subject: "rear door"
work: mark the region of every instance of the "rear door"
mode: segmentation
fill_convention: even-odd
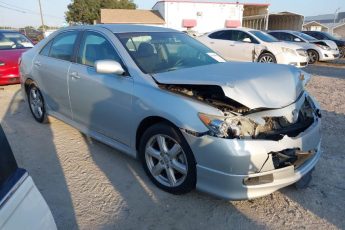
[[[206,45],[218,53],[224,58],[227,60],[236,60],[235,50],[234,48],[235,42],[230,39],[232,36],[232,31],[230,30],[221,30],[223,31],[218,31],[208,35],[209,39],[207,39]]]
[[[69,88],[71,104],[73,115],[73,119],[77,122],[90,130],[98,132],[106,136],[116,140],[126,145],[130,145],[130,138],[128,128],[131,127],[132,109],[132,102],[133,80],[131,76],[121,76],[114,74],[101,74],[96,72],[94,65],[97,60],[113,60],[119,62],[125,68],[122,61],[115,48],[108,37],[104,34],[94,31],[85,31],[81,40],[76,61],[71,67],[69,71]]]
[[[77,30],[63,32],[58,35],[44,47],[36,57],[34,61],[33,74],[38,82],[40,88],[44,96],[45,102],[50,110],[66,117],[71,118],[71,111],[68,94],[67,78],[68,72],[74,57],[75,46],[79,32]]]

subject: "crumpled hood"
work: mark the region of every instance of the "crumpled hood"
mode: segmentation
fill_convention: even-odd
[[[302,71],[294,67],[290,66],[274,64],[230,62],[220,63],[211,65],[189,68],[168,72],[153,74],[154,79],[159,83],[163,84],[188,85],[217,85],[222,88],[226,96],[246,106],[251,109],[262,108],[281,108],[294,103],[303,90],[303,82],[300,77]]]
[[[337,44],[333,41],[329,40],[318,40],[314,42],[311,43],[313,43],[322,42],[329,46],[332,50],[336,50],[338,48]]]

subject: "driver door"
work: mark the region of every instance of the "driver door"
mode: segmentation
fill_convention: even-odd
[[[238,61],[251,62],[256,59],[255,58],[255,51],[256,39],[255,39],[247,33],[242,31],[237,30],[233,30],[232,37],[231,39],[234,41],[233,51],[236,55]]]
[[[130,136],[128,130],[131,124],[132,118],[132,102],[133,80],[130,76],[121,76],[114,74],[101,74],[96,72],[94,65],[97,60],[113,60],[118,62],[123,65],[121,60],[117,52],[111,42],[106,37],[99,33],[94,31],[85,31],[81,40],[77,57],[77,62],[71,65],[68,78],[69,82],[69,89],[73,120],[90,130],[95,131],[129,146],[130,142]]]

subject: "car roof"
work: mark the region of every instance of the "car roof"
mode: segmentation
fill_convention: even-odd
[[[179,32],[179,31],[163,27],[157,26],[140,25],[132,24],[98,24],[94,25],[90,25],[72,26],[64,28],[66,29],[86,29],[101,28],[105,28],[109,30],[114,33],[119,33],[138,32]]]

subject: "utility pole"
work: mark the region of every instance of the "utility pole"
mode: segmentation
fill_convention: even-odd
[[[334,26],[335,26],[337,15],[338,12],[341,8],[340,7],[336,9],[334,16]],[[332,33],[334,36],[334,28],[332,28]]]
[[[38,0],[39,4],[40,12],[41,21],[42,27],[42,31],[44,34],[45,30],[45,27],[43,17],[42,9],[41,4],[41,0]]]

